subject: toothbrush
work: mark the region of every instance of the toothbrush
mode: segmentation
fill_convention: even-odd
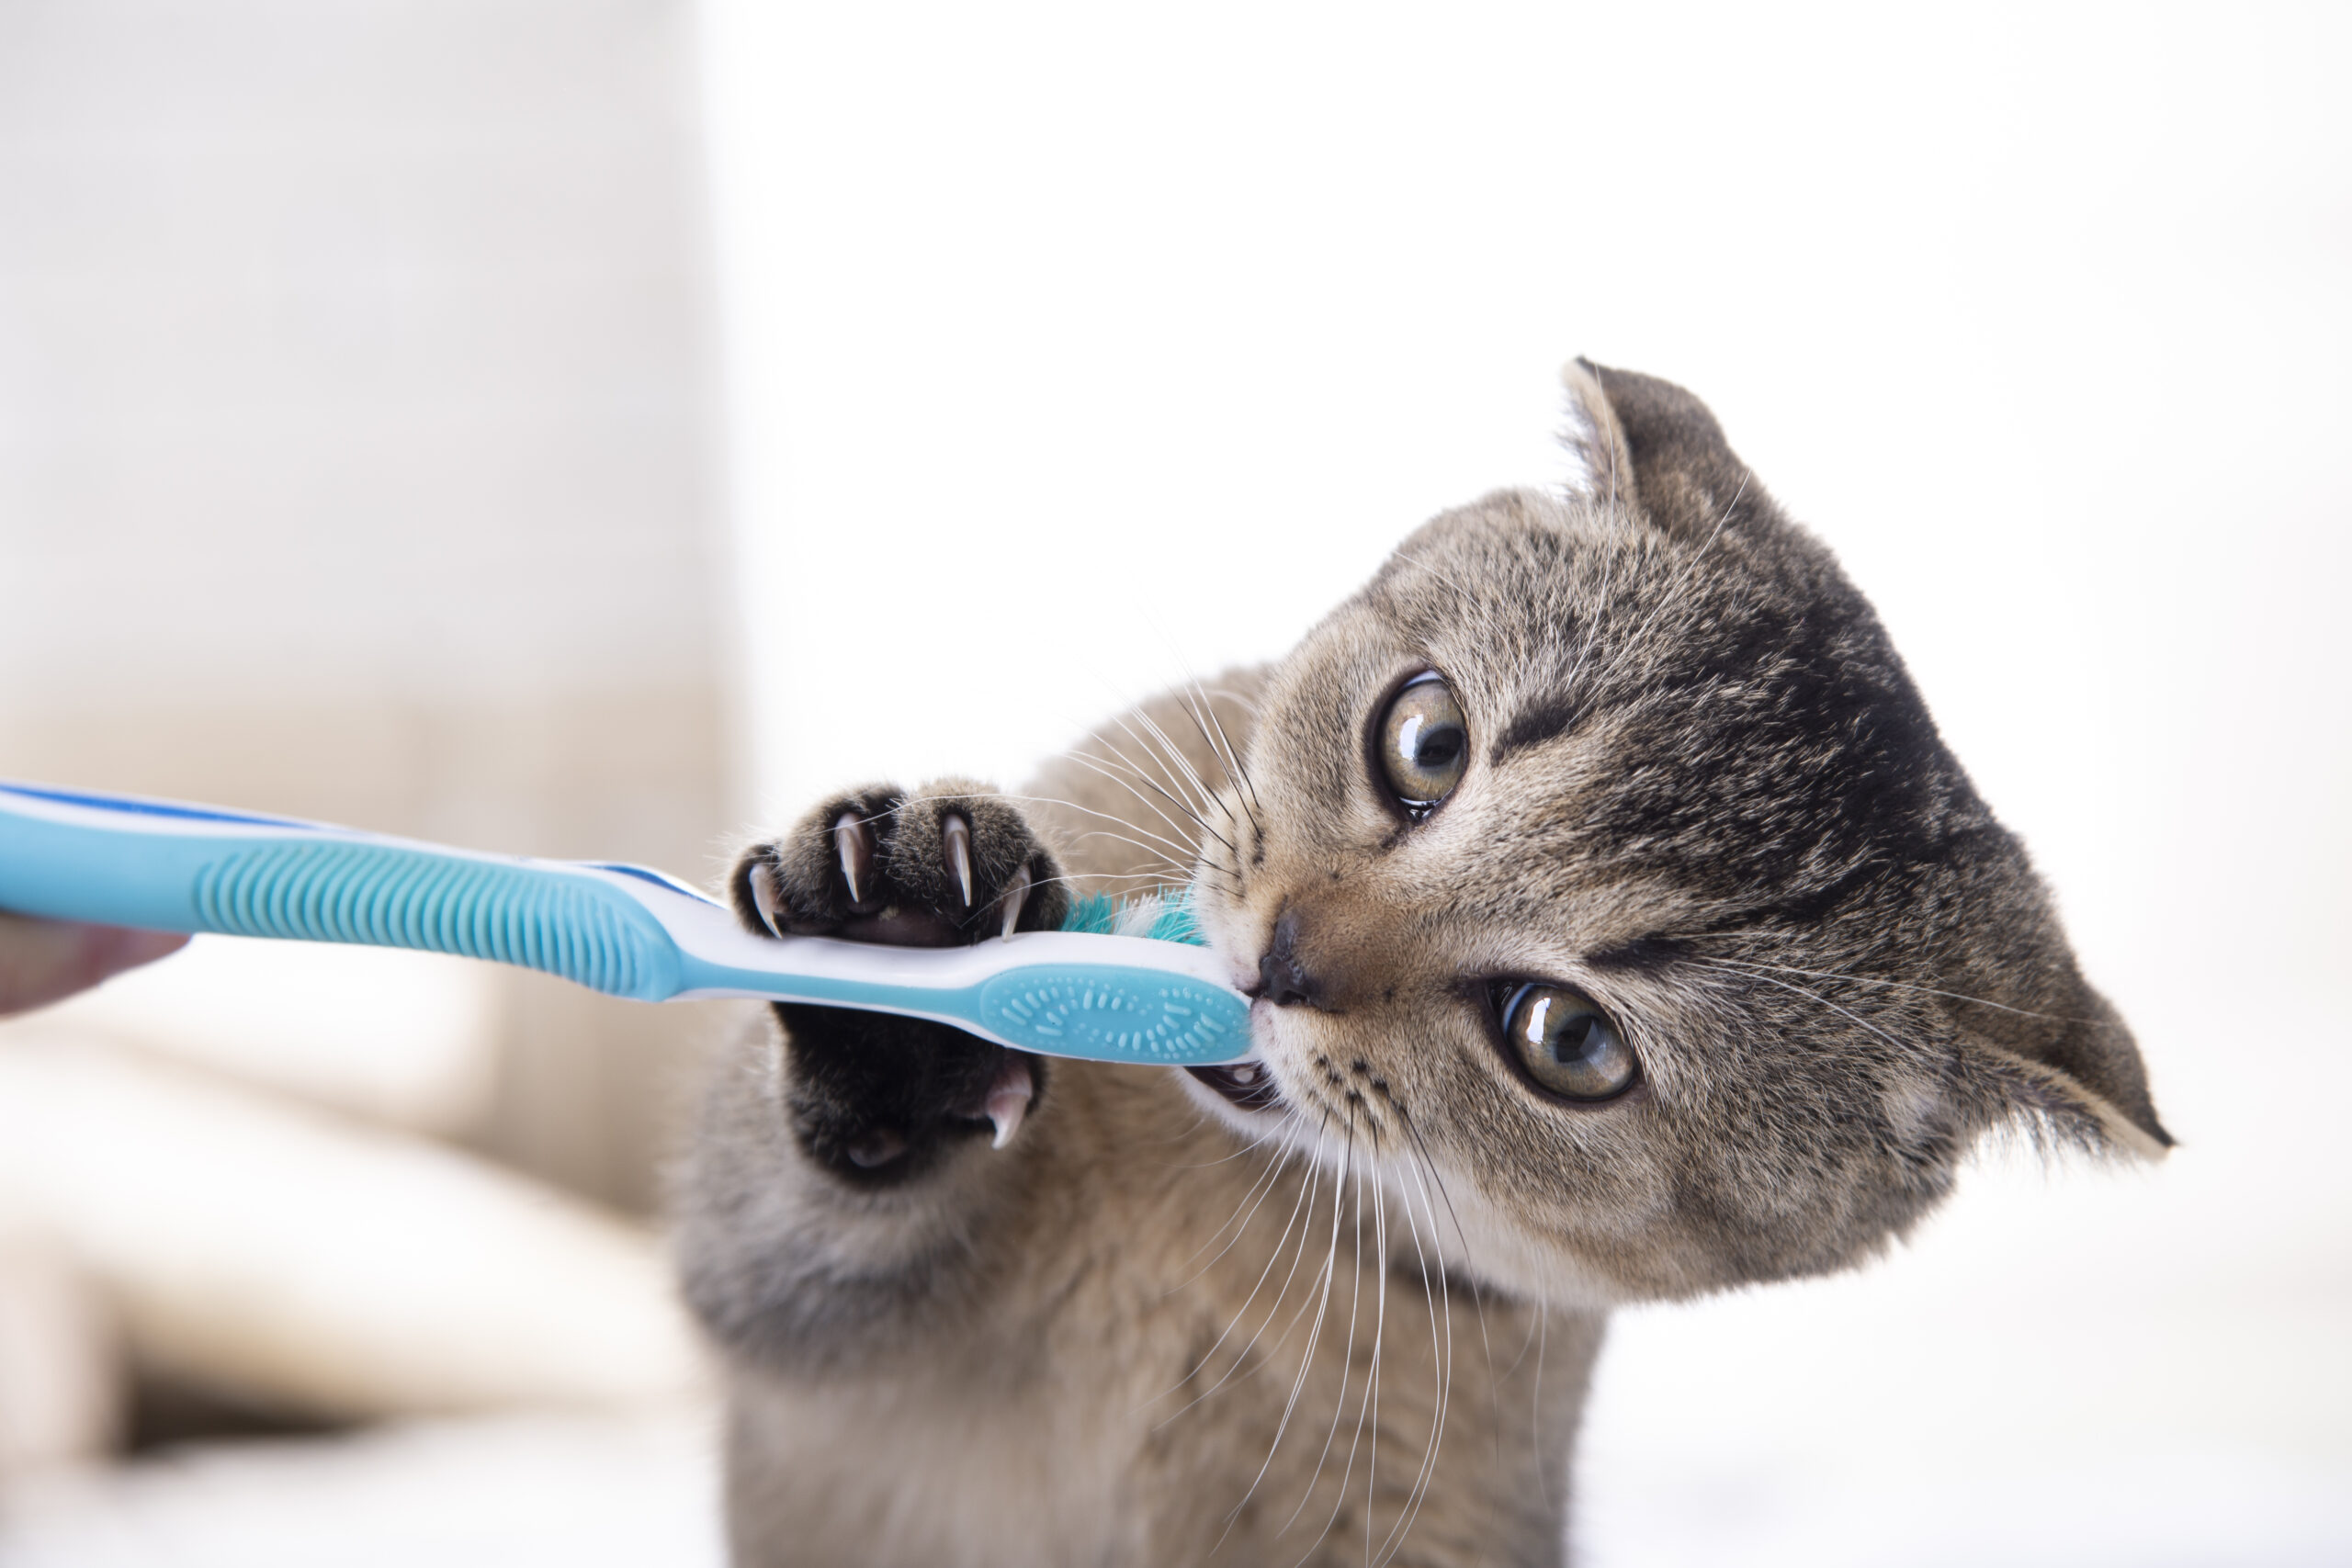
[[[121,926],[422,949],[506,963],[553,974],[611,995],[649,1001],[741,997],[854,1008],[936,1020],[1005,1045],[1042,1055],[1160,1066],[1214,1066],[1249,1054],[1248,1000],[1225,984],[1223,964],[1197,944],[1180,905],[1162,909],[1152,935],[1108,933],[1119,921],[1107,899],[1082,902],[1071,922],[1095,929],[1024,933],[956,949],[903,948],[817,937],[753,937],[725,906],[673,877],[639,866],[493,855],[326,825],[208,807],[0,782],[0,910]]]

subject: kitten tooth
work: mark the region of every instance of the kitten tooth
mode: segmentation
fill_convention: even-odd
[[[863,822],[856,812],[844,811],[837,818],[833,829],[837,852],[852,905],[862,903],[861,871],[864,865],[870,864],[872,851]]]
[[[1001,937],[1008,941],[1012,938],[1032,885],[1032,876],[1026,866],[1019,869],[1009,883],[1001,897]]]
[[[986,1099],[985,1111],[995,1130],[991,1146],[1001,1151],[1009,1145],[1019,1131],[1034,1096],[1034,1082],[1025,1063],[1015,1055],[1001,1070]]]
[[[942,831],[944,845],[958,880],[963,905],[967,910],[974,902],[973,874],[970,854],[970,832],[968,825],[962,817],[949,815],[943,819]]]
[[[773,869],[763,862],[752,866],[748,878],[752,900],[763,922],[774,936],[783,937],[777,911],[777,897],[773,880]]]

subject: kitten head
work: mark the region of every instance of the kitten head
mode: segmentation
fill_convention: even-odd
[[[1944,745],[1876,617],[1819,543],[1785,520],[1695,398],[1664,381],[1578,363],[1567,372],[1584,494],[1498,493],[1429,523],[1272,672],[1247,749],[1232,845],[1211,840],[1193,888],[1204,930],[1251,985],[1259,1076],[1204,1074],[1197,1096],[1251,1136],[1290,1139],[1329,1163],[1371,1172],[1442,1234],[1448,1254],[1498,1283],[1571,1303],[1667,1296],[1844,1266],[1904,1231],[1950,1190],[1956,1163],[1984,1132],[2006,1122],[2095,1147],[2154,1154],[2166,1145],[2131,1034],[2081,976],[2040,881]]]

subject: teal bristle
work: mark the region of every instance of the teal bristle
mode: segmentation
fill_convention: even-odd
[[[1123,907],[1120,901],[1107,895],[1099,893],[1085,896],[1074,901],[1058,928],[1064,931],[1091,934],[1115,934],[1118,918]]]
[[[1108,935],[1127,934],[1195,945],[1206,945],[1193,915],[1188,898],[1182,891],[1168,895],[1156,895],[1130,902],[1104,894],[1092,894],[1075,900],[1059,927],[1063,931]],[[1137,927],[1148,917],[1149,922],[1138,931]]]
[[[1160,907],[1147,934],[1150,939],[1206,946],[1205,939],[1197,923],[1188,897],[1181,895],[1160,900]]]

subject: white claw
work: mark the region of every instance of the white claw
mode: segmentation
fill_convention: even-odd
[[[843,811],[837,819],[833,830],[840,864],[853,906],[863,901],[857,863],[862,824],[855,813]]]
[[[960,817],[950,815],[944,818],[942,828],[943,841],[959,883],[964,907],[968,909],[974,902],[974,882],[970,853],[970,833],[968,824]]]
[[[986,1114],[995,1128],[991,1147],[1000,1150],[1005,1148],[1018,1133],[1034,1096],[1034,1081],[1024,1061],[1014,1055],[1001,1071],[989,1092],[985,1104]]]
[[[783,937],[777,912],[777,897],[774,885],[772,868],[763,863],[753,864],[748,877],[752,901],[763,922],[774,936]]]
[[[1001,901],[1002,913],[1001,937],[1008,941],[1012,938],[1032,885],[1031,872],[1024,866],[1016,872],[1006,886]]]

